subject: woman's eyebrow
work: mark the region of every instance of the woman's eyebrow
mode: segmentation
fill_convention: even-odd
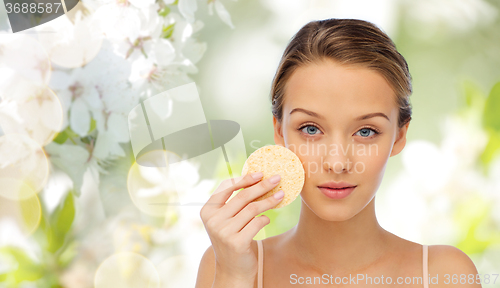
[[[358,121],[367,119],[379,116],[386,118],[390,123],[390,121],[389,117],[385,114],[381,112],[374,112],[376,113],[371,113],[359,116],[360,117],[355,118],[355,121]],[[290,115],[295,112],[302,112],[311,116],[314,117],[321,119],[326,119],[324,117],[315,112],[311,111],[301,108],[294,108],[290,113]]]
[[[389,117],[385,114],[381,112],[377,112],[375,113],[371,113],[357,117],[355,120],[358,121],[363,120],[374,117],[380,116],[386,118],[390,123],[390,121]]]
[[[307,110],[302,108],[295,108],[288,114],[290,115],[295,112],[302,112],[311,116],[314,117],[325,120],[325,118],[317,113],[312,111]]]

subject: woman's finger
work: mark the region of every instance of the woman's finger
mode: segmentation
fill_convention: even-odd
[[[258,201],[252,202],[247,205],[235,216],[233,218],[231,223],[232,227],[230,228],[233,233],[237,233],[241,231],[253,218],[259,214],[264,212],[278,205],[280,201],[282,201],[284,193],[281,189],[280,191],[276,193],[271,197]]]
[[[225,205],[227,200],[228,200],[234,191],[251,186],[261,179],[263,176],[262,171],[257,173],[249,174],[242,176],[234,178],[227,179],[221,182],[221,183],[208,200],[202,209],[204,211],[203,213],[213,214],[218,209]]]
[[[224,207],[220,208],[219,212],[223,218],[230,218],[234,216],[244,208],[248,204],[257,198],[263,195],[271,190],[276,186],[277,186],[280,180],[280,176],[277,174],[254,185],[241,191],[227,203]]]
[[[262,215],[258,217],[254,217],[238,234],[238,237],[241,237],[241,239],[253,239],[257,234],[260,230],[270,223],[270,219],[265,215]]]

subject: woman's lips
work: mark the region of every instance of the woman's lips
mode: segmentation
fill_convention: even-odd
[[[354,187],[349,187],[337,189],[328,188],[322,187],[318,187],[323,194],[329,198],[334,199],[341,199],[346,197],[351,194],[351,192],[358,186],[352,186]]]

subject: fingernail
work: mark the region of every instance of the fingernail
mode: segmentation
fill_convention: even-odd
[[[256,180],[259,179],[263,177],[263,173],[261,172],[257,172],[250,175]]]
[[[275,175],[270,178],[269,177],[269,181],[273,184],[275,184],[279,182],[281,178],[282,177],[278,174],[276,175]]]
[[[275,199],[279,199],[278,200],[282,198],[283,198],[284,194],[284,192],[285,191],[281,190],[279,191],[273,195]]]

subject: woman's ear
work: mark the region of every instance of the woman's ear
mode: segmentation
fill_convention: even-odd
[[[398,134],[394,143],[393,146],[390,156],[391,157],[397,155],[402,151],[405,146],[406,142],[406,138],[407,132],[410,122],[409,120],[408,123],[403,126],[404,127],[399,128]]]
[[[273,117],[274,135],[274,140],[276,145],[280,145],[285,147],[285,145],[282,130],[282,124],[279,122],[277,120],[273,114],[272,118]]]

